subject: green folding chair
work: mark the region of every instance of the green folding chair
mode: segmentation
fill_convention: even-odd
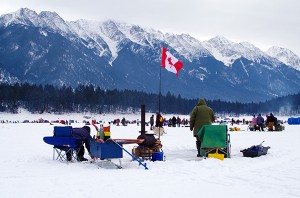
[[[226,158],[230,158],[231,147],[230,142],[230,134],[228,134],[227,125],[205,125],[198,131],[197,135],[200,139],[201,140],[200,155],[206,158],[206,157],[213,156],[222,156]],[[214,154],[216,155],[211,155]]]

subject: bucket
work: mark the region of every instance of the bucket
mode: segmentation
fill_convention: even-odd
[[[153,152],[152,155],[152,161],[163,161],[164,156],[163,158],[163,152]]]
[[[105,132],[109,132],[110,130],[110,126],[103,126],[104,133]]]
[[[220,154],[218,153],[218,149],[217,147],[216,152],[215,154],[208,154],[208,158],[215,158],[220,160],[224,160],[224,154]]]
[[[103,126],[104,136],[104,141],[105,141],[110,138],[110,134],[111,136],[110,131],[110,126]]]

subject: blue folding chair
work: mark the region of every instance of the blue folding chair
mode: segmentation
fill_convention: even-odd
[[[43,138],[44,142],[48,144],[53,145],[53,160],[66,161],[71,161],[78,160],[77,157],[78,153],[83,145],[83,143],[81,139],[73,137],[72,134],[72,127],[70,126],[54,126],[54,135],[50,137],[45,137]],[[55,157],[55,152],[57,155],[57,157]]]

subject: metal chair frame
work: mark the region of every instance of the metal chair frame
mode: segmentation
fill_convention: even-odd
[[[54,145],[53,148],[53,160],[64,161],[78,161],[77,157],[80,150],[83,145],[83,142],[76,138],[71,138],[76,140],[73,141],[79,142],[77,144],[77,145],[64,144],[62,145]],[[69,160],[67,154],[67,153],[70,153]],[[57,154],[56,158],[55,155],[55,154]]]

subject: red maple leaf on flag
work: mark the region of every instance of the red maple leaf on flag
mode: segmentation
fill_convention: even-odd
[[[167,51],[165,47],[162,47],[162,55],[161,66],[168,70],[169,71],[175,73],[178,78],[178,71],[183,67],[183,63],[180,61],[175,57],[168,51]]]

